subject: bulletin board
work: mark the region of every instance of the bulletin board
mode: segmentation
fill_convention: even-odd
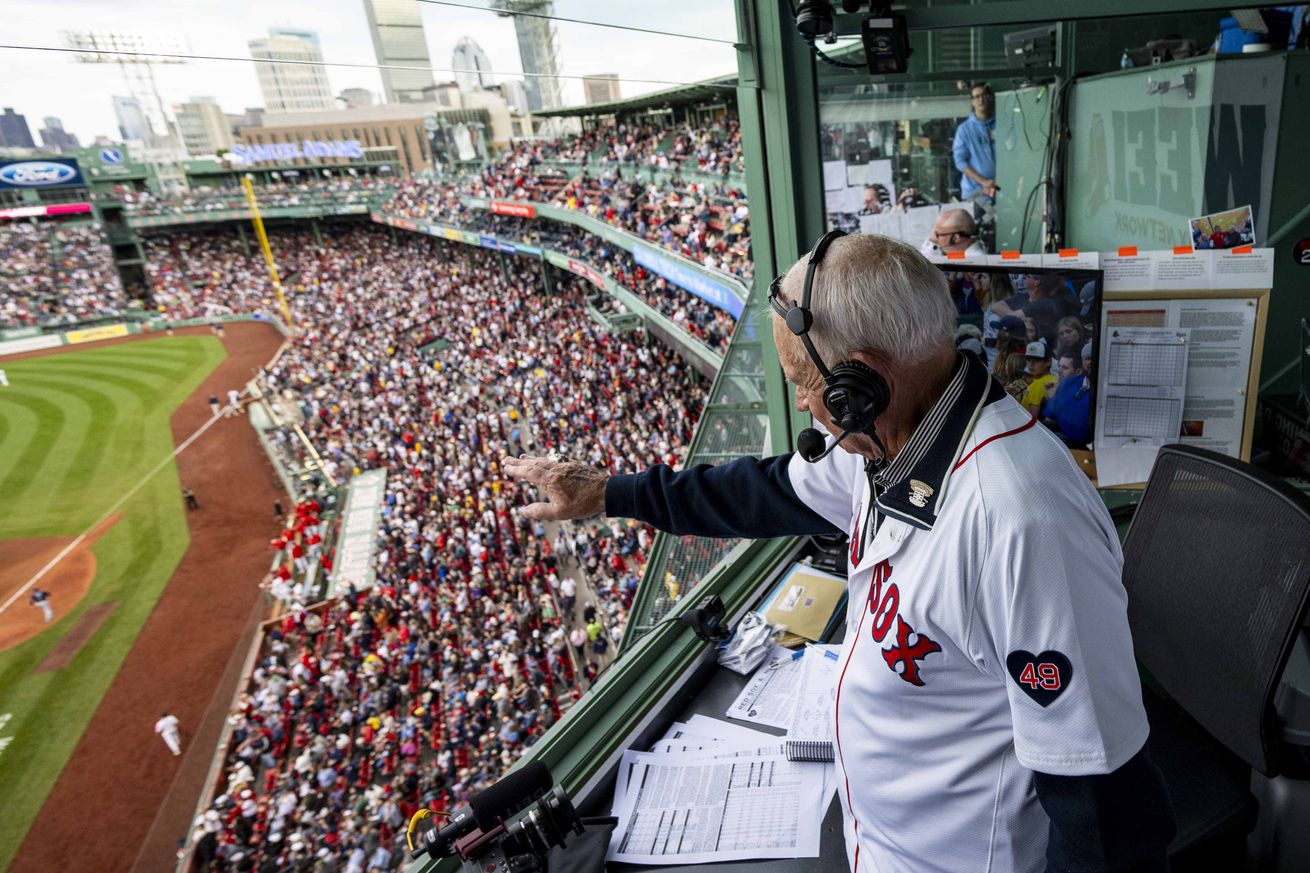
[[[1147,291],[1106,290],[1101,313],[1097,379],[1095,451],[1078,458],[1100,488],[1141,488],[1145,485],[1160,445],[1180,442],[1250,461],[1269,289],[1156,290]],[[1164,425],[1167,414],[1182,422],[1179,434]]]

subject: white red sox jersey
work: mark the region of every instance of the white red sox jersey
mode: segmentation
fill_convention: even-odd
[[[813,510],[850,534],[849,607],[836,704],[835,739],[849,863],[856,873],[964,873],[1044,870],[1049,820],[1035,797],[1032,770],[1058,775],[1108,774],[1141,750],[1148,732],[1126,615],[1119,542],[1104,506],[1065,448],[992,380],[975,357],[965,355],[949,388],[889,467],[870,478],[861,458],[838,451],[817,464],[792,463],[787,472],[797,495]]]

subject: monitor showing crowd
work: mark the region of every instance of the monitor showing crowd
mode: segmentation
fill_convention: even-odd
[[[1103,274],[1099,271],[941,264],[957,311],[957,345],[980,356],[1005,389],[1071,448],[1088,448],[1092,437],[1095,406],[1095,379]]]

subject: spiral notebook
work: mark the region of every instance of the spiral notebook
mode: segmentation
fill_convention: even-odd
[[[788,761],[813,762],[834,762],[834,745],[829,741],[788,740],[784,742],[784,752]]]

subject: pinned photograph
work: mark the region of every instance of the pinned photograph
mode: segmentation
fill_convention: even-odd
[[[1254,244],[1254,226],[1252,209],[1249,205],[1239,208],[1191,219],[1189,223],[1193,246],[1196,250],[1211,249],[1227,249]]]

